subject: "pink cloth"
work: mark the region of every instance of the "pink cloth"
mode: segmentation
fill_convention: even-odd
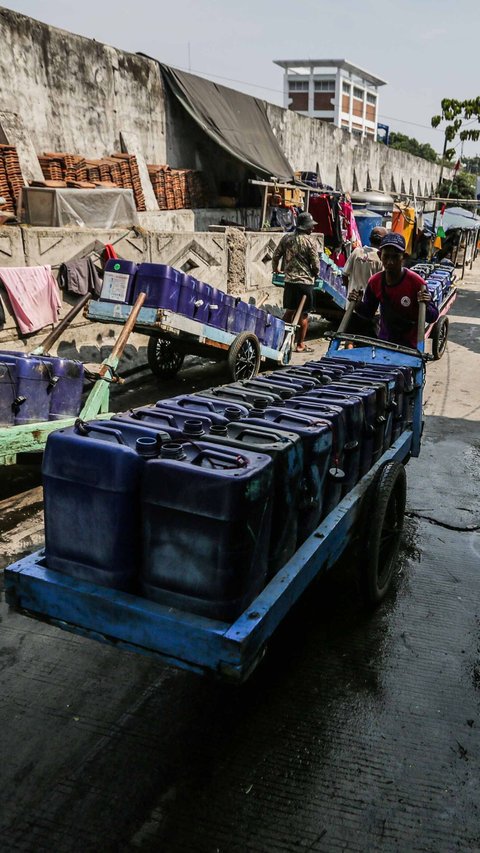
[[[24,334],[34,332],[48,325],[57,322],[61,303],[59,288],[51,272],[51,266],[40,266],[36,267],[10,268],[0,268],[0,278],[5,287],[10,300],[11,306],[21,332]]]

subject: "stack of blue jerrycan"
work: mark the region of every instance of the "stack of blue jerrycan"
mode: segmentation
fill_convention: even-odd
[[[239,452],[245,450],[267,454],[273,461],[272,527],[268,551],[268,577],[273,576],[290,558],[296,550],[298,534],[297,523],[297,510],[303,465],[303,449],[298,434],[265,426],[255,426],[244,421],[231,421],[223,424],[215,423],[207,416],[199,416],[195,413],[172,411],[158,407],[145,407],[114,416],[113,421],[143,424],[147,427],[167,431],[173,440],[183,443],[193,441],[237,448]]]
[[[46,564],[51,568],[83,581],[141,595],[155,601],[223,621],[235,619],[264,586],[268,578],[268,560],[271,529],[273,464],[269,455],[253,450],[194,440],[172,441],[169,433],[133,420],[116,422],[92,421],[54,432],[47,441],[43,466],[45,504]]]
[[[365,474],[411,422],[414,381],[411,369],[325,357],[297,367],[284,368],[244,382],[237,382],[197,394],[181,395],[117,415],[110,421],[77,422],[75,426],[55,432],[48,439],[44,459],[46,538],[46,565],[79,580],[123,590],[161,604],[222,621],[234,620]]]
[[[132,305],[140,293],[146,293],[144,307],[162,308],[236,335],[244,331],[250,331],[256,334],[260,342],[266,346],[278,350],[282,345],[285,333],[285,325],[283,321],[265,310],[243,301],[168,265],[148,263],[135,264],[129,261],[111,259],[106,264],[100,300],[110,302],[121,302]]]
[[[0,352],[0,426],[19,425],[60,419],[77,415],[80,410],[84,379],[84,368],[81,362],[52,356],[32,355],[7,350]]]

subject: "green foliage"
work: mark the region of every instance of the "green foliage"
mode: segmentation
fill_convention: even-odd
[[[474,99],[469,99],[462,101],[451,99],[443,99],[441,102],[441,114],[432,117],[431,122],[432,127],[437,128],[444,121],[450,123],[446,125],[444,130],[445,140],[443,159],[451,161],[455,154],[455,148],[447,148],[447,142],[452,142],[459,135],[460,141],[477,141],[480,137],[480,128],[465,127],[465,122],[469,122],[473,119],[480,122],[480,96]]]
[[[447,196],[452,198],[473,199],[476,197],[476,179],[474,175],[464,171],[459,171],[452,181],[448,179],[444,179],[440,185],[438,193],[440,198],[446,198]]]
[[[476,175],[480,175],[480,156],[476,156],[468,157],[462,157],[462,164],[465,171],[471,174]]]
[[[423,144],[417,141],[416,139],[400,133],[391,132],[389,144],[393,149],[405,151],[411,154],[436,163],[438,159],[438,156],[434,149],[427,143]]]

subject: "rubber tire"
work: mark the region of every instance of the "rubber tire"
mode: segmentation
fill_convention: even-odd
[[[366,545],[363,551],[364,561],[362,568],[362,584],[367,603],[376,606],[385,598],[393,578],[402,535],[406,500],[406,475],[404,465],[396,461],[386,462],[378,473],[372,485],[369,496],[367,521],[368,529]],[[390,528],[390,541],[387,546],[388,550],[386,554],[382,554],[382,541],[387,523]]]
[[[147,348],[147,357],[149,366],[153,374],[158,377],[164,379],[171,378],[175,376],[182,365],[184,360],[184,354],[177,352],[173,343],[167,339],[150,336]]]
[[[237,381],[245,379],[250,379],[257,375],[259,371],[261,357],[259,340],[256,335],[250,332],[241,332],[234,340],[228,351],[228,368],[233,381]]]
[[[445,351],[448,337],[449,321],[447,317],[440,317],[435,324],[432,335],[432,352],[435,360],[439,360],[443,355]]]

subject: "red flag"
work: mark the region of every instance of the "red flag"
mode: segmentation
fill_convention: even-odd
[[[444,202],[441,206],[441,211],[440,209],[441,216],[442,218],[445,212],[446,206],[446,205]]]

